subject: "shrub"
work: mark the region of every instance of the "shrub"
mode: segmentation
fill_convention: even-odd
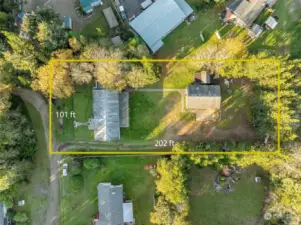
[[[84,160],[84,168],[89,169],[94,169],[100,167],[100,159],[98,158],[88,158]]]
[[[27,222],[28,221],[28,217],[27,217],[26,213],[22,213],[18,212],[14,217],[14,219],[18,224],[18,222],[23,223]]]
[[[82,186],[84,181],[82,176],[78,175],[74,175],[76,176],[72,176],[70,182],[70,187],[73,192],[77,192],[80,191],[80,190]]]

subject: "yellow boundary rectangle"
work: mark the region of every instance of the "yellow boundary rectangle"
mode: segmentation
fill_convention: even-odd
[[[211,154],[220,154],[229,155],[233,154],[248,155],[279,154],[281,150],[280,145],[281,144],[280,137],[280,118],[281,120],[280,111],[280,93],[281,89],[280,86],[281,68],[281,64],[280,60],[270,59],[247,59],[243,60],[231,59],[200,60],[192,59],[146,59],[141,60],[133,59],[84,59],[86,60],[78,59],[53,59],[49,62],[51,69],[49,79],[49,136],[49,141],[48,145],[50,154],[63,155],[147,155],[151,154],[160,155],[166,155],[177,154],[181,155],[190,154],[196,154],[200,155]],[[53,64],[57,62],[114,62],[157,62],[161,63],[178,62],[260,62],[272,62],[277,64],[278,68],[278,74],[277,78],[278,82],[277,89],[277,104],[278,108],[277,113],[277,151],[273,152],[209,152],[162,152],[132,151],[128,152],[124,151],[106,151],[78,152],[59,152],[53,151],[52,142],[52,94]]]

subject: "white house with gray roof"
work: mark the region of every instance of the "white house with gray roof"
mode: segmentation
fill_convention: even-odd
[[[88,125],[89,130],[94,130],[94,140],[104,141],[119,140],[120,138],[120,127],[129,127],[129,96],[128,92],[118,92],[104,89],[97,83],[96,86],[93,90],[93,117],[89,120]]]
[[[132,202],[123,202],[123,185],[113,185],[110,183],[99,183],[97,187],[98,195],[98,205],[99,217],[95,222],[94,220],[94,225],[125,225],[123,224],[130,225],[135,224],[135,220],[133,214],[133,206]]]
[[[162,40],[165,37],[184,21],[188,17],[193,13],[193,9],[187,4],[185,0],[157,0],[146,9],[130,23],[131,28],[143,39],[149,48],[153,53],[157,52],[164,44]]]

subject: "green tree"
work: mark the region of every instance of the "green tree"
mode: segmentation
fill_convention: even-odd
[[[83,164],[84,166],[84,168],[89,169],[95,169],[100,167],[100,159],[96,158],[89,158],[85,159]]]
[[[27,217],[26,213],[23,213],[19,212],[15,215],[14,220],[17,222],[23,223],[28,221],[28,217]]]

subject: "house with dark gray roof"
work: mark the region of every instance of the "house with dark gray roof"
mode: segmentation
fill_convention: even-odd
[[[133,214],[133,205],[131,201],[125,202],[123,200],[123,185],[113,185],[110,183],[99,183],[97,187],[98,197],[98,210],[99,215],[98,220],[94,221],[94,225],[125,225],[123,224],[130,225],[135,224],[135,220]]]
[[[195,74],[195,82],[187,87],[186,92],[186,109],[190,111],[195,113],[197,121],[214,120],[215,113],[220,110],[221,104],[221,92],[220,85],[212,84],[211,79],[211,75],[207,71],[203,71]]]
[[[276,0],[232,0],[227,6],[223,16],[222,17],[223,21],[233,23],[241,27],[243,27],[250,28],[253,24],[256,19],[265,8],[271,7],[278,1]]]
[[[89,130],[94,130],[94,140],[104,141],[119,140],[120,138],[120,127],[129,127],[129,96],[128,92],[118,92],[104,89],[97,83],[93,90],[93,117],[89,120],[88,125]]]
[[[0,225],[7,225],[9,224],[9,220],[6,216],[7,210],[4,203],[2,201],[0,204]]]
[[[187,4],[185,0],[156,0],[139,15],[135,19],[129,23],[130,27],[143,39],[151,51],[153,53],[157,52],[164,44],[162,40],[165,37],[184,21],[188,17],[193,13],[193,9]]]

